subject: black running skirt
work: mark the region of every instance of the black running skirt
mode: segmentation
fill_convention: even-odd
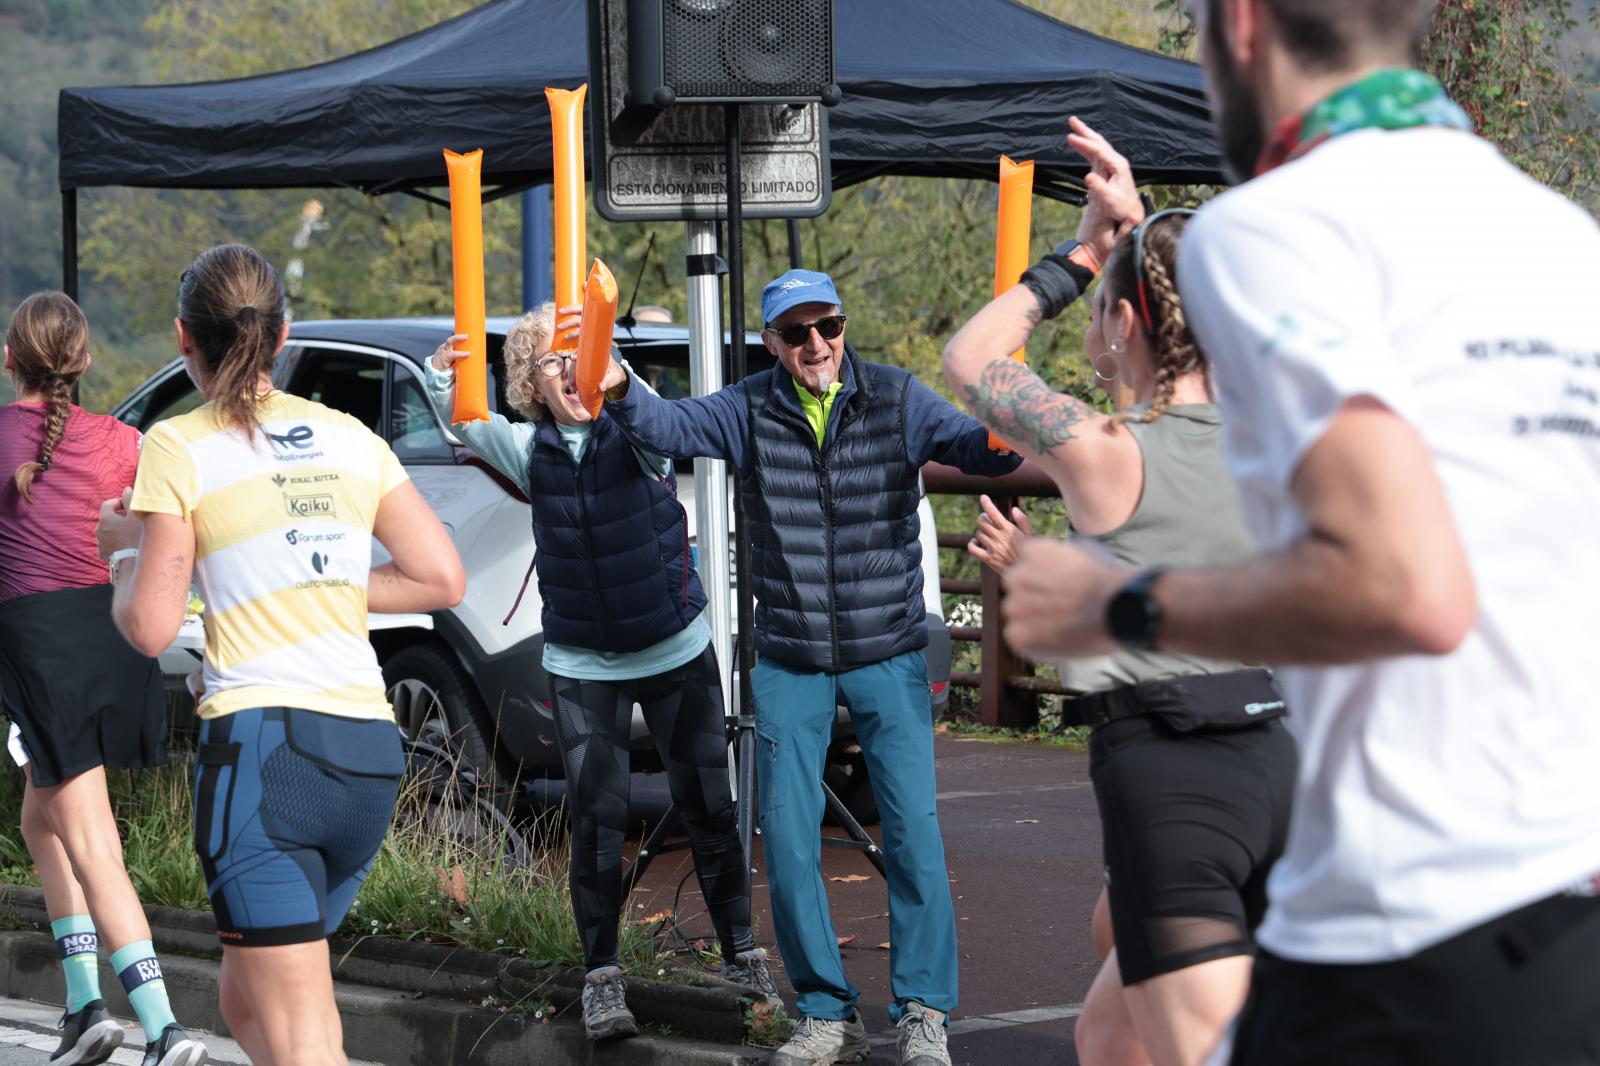
[[[111,616],[112,590],[111,584],[25,595],[0,603],[0,684],[4,714],[20,729],[35,787],[52,787],[73,776],[101,765],[116,769],[130,769],[158,765],[166,760],[166,713],[159,664],[132,649],[116,628]]]

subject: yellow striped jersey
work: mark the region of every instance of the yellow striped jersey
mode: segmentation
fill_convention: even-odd
[[[192,522],[196,541],[195,580],[206,608],[203,718],[214,718],[252,707],[288,706],[355,718],[393,720],[376,658],[367,636],[367,584],[371,563],[372,531],[380,499],[408,477],[387,444],[356,419],[317,403],[276,391],[261,398],[258,411],[263,431],[251,435],[220,425],[210,404],[157,424],[145,435],[131,507],[132,511],[176,515]]]

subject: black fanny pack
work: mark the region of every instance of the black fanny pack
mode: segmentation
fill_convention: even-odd
[[[1219,674],[1201,674],[1147,681],[1085,696],[1063,705],[1063,724],[1096,726],[1124,718],[1142,715],[1157,716],[1177,732],[1224,731],[1250,727],[1288,713],[1287,705],[1271,673],[1263,669],[1247,669]]]

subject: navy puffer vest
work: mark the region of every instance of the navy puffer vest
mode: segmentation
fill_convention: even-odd
[[[904,399],[912,377],[900,368],[865,363],[847,347],[845,386],[838,398],[823,449],[799,405],[792,378],[780,367],[749,379],[753,460],[741,480],[742,497],[751,521],[757,653],[791,668],[834,672],[866,666],[927,645],[918,515],[918,471],[909,461],[904,428]]]
[[[545,641],[564,646],[621,653],[643,650],[681,631],[701,613],[707,600],[691,560],[685,511],[675,496],[675,480],[650,477],[641,466],[633,448],[604,411],[595,422],[581,463],[574,462],[553,421],[546,417],[538,425],[528,464],[533,529]]]

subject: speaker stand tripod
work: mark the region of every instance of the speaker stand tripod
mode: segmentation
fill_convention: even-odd
[[[755,739],[755,720],[752,715],[729,716],[728,724],[735,734],[738,792],[735,798],[740,839],[746,859],[753,871],[753,837],[760,832],[756,826]],[[826,846],[861,851],[881,876],[887,876],[881,848],[825,782],[819,782],[827,809],[847,833],[847,839],[822,835],[822,844]],[[670,806],[647,835],[636,858],[624,874],[624,895],[631,893],[656,857],[667,853],[689,849],[688,840],[667,841],[682,824],[675,804]]]

